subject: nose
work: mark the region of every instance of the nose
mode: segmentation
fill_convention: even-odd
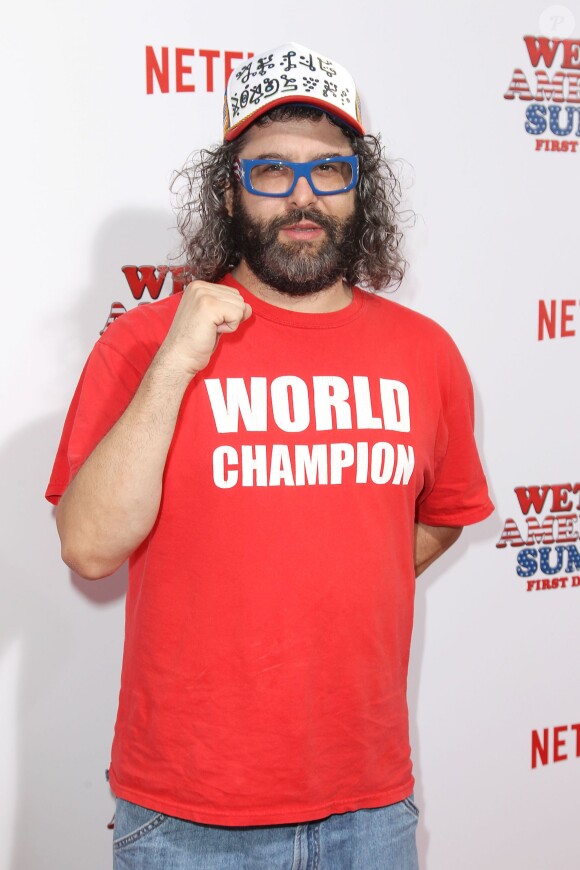
[[[300,177],[297,182],[293,191],[288,198],[289,204],[294,207],[305,208],[313,203],[317,201],[317,196],[313,191],[305,177]]]

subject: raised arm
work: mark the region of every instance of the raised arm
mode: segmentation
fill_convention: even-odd
[[[56,514],[57,527],[61,540],[62,558],[76,573],[88,579],[99,579],[115,571],[146,537],[156,520],[161,497],[163,472],[183,395],[192,378],[207,365],[221,334],[235,331],[252,312],[237,289],[195,281],[185,290],[171,327],[127,409],[86,460],[60,500]]]
[[[414,541],[414,560],[416,576],[420,574],[457,541],[462,531],[462,527],[431,526],[423,523],[416,523]]]

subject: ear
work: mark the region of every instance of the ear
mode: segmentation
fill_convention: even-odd
[[[232,217],[233,211],[233,186],[230,182],[224,192],[224,203],[229,216]]]

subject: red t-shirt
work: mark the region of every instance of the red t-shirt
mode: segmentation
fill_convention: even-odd
[[[291,312],[258,300],[228,276],[224,282],[237,288],[253,306],[253,315],[233,334],[222,337],[208,367],[193,380],[184,396],[165,470],[162,502],[154,529],[130,559],[125,643],[119,706],[109,779],[116,795],[158,811],[199,822],[233,826],[304,822],[341,812],[386,805],[409,796],[413,788],[408,731],[406,684],[414,599],[413,522],[457,526],[478,522],[493,511],[474,441],[472,388],[464,363],[450,337],[431,320],[393,302],[357,289],[348,308],[321,315]],[[180,294],[126,313],[109,327],[89,356],[67,417],[47,496],[54,504],[88,455],[126,408],[170,325]]]

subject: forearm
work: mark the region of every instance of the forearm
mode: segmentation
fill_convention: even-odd
[[[223,333],[233,333],[251,314],[251,308],[236,289],[195,280],[185,290],[162,346],[150,366],[126,411],[93,451],[70,484],[57,509],[57,526],[61,539],[63,561],[87,580],[110,575],[139,545],[153,528],[159,509],[164,469],[183,395],[193,377],[207,365]]]
[[[162,349],[154,359],[133,399],[122,416],[86,460],[61,499],[56,514],[57,526],[61,540],[63,561],[76,572],[89,579],[97,579],[110,574],[119,567],[149,533],[156,519],[161,498],[163,473],[181,402],[192,375],[174,365]]]
[[[414,560],[416,577],[420,574],[456,542],[462,531],[461,527],[432,526],[416,522],[414,538]]]

